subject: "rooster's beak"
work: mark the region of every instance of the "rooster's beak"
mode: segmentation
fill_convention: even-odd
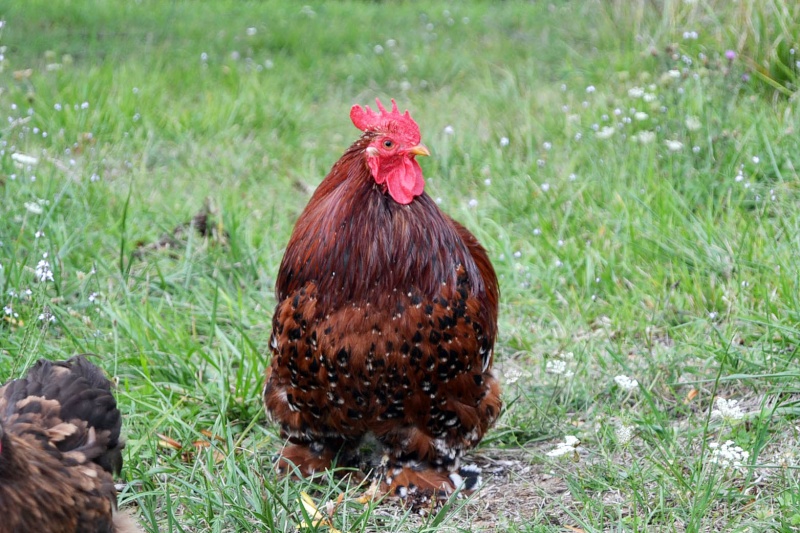
[[[408,152],[409,154],[417,156],[430,156],[430,152],[426,146],[422,144],[418,144],[410,149]]]

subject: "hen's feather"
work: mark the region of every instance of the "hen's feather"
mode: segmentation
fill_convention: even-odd
[[[64,362],[38,361],[25,377],[6,383],[0,390],[0,508],[9,510],[0,524],[0,531],[97,532],[131,531],[130,519],[116,511],[116,493],[111,473],[119,471],[122,463],[120,434],[121,416],[111,390],[111,384],[99,369],[81,355]]]

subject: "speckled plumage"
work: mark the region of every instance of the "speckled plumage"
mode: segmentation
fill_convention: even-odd
[[[318,188],[297,223],[282,262],[276,286],[278,300],[270,343],[272,359],[264,392],[266,408],[291,443],[282,453],[285,462],[295,463],[304,474],[326,468],[338,452],[340,463],[352,462],[362,438],[373,435],[384,447],[390,462],[387,477],[403,481],[391,484],[392,490],[409,485],[448,492],[455,488],[449,473],[456,471],[463,454],[478,443],[500,413],[499,386],[491,372],[499,293],[496,276],[487,255],[472,234],[441,211],[424,191],[406,205],[397,202],[371,174],[365,151],[380,137],[380,132],[367,132],[347,150]]]
[[[139,531],[132,518],[116,510],[116,492],[111,474],[118,471],[122,464],[120,435],[121,417],[111,390],[111,385],[99,369],[81,355],[64,362],[38,361],[25,377],[11,381],[0,387],[0,506],[3,516],[0,520],[0,532],[18,533],[39,531],[53,533],[135,533]]]

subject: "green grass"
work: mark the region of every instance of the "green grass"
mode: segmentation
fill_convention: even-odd
[[[340,2],[301,4],[273,2],[0,1],[3,55],[0,77],[0,306],[0,380],[17,376],[38,357],[59,358],[86,351],[117,380],[127,442],[122,503],[134,509],[147,531],[294,531],[304,520],[299,491],[310,493],[320,505],[346,494],[332,521],[342,531],[705,531],[799,531],[800,297],[800,115],[790,76],[778,88],[764,81],[797,22],[766,16],[790,3],[667,2],[433,3]],[[282,443],[275,428],[266,424],[260,398],[274,298],[272,289],[284,246],[308,195],[358,133],[347,117],[352,103],[369,104],[377,95],[410,109],[433,156],[422,162],[429,193],[476,234],[489,251],[503,285],[496,364],[504,385],[505,414],[474,456],[489,471],[486,489],[425,518],[389,503],[365,506],[356,501],[366,488],[328,477],[314,482],[278,479],[270,463]],[[207,237],[185,230],[169,249],[152,245],[194,216],[208,203],[215,230]],[[729,440],[750,454],[742,470],[712,464],[713,444]],[[710,415],[717,397],[740,400],[745,419],[726,422]],[[546,456],[567,435],[576,435],[582,445],[561,459]],[[36,284],[35,269],[46,252],[54,281]],[[625,392],[613,379],[620,374],[638,379],[639,388]],[[36,156],[38,164],[21,166],[11,154]],[[633,428],[629,442],[619,426]],[[566,372],[551,372],[563,360]]]

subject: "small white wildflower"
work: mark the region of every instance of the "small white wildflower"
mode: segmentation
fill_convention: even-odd
[[[691,115],[686,117],[685,124],[686,128],[690,131],[696,131],[700,129],[702,125],[700,121],[697,117]]]
[[[541,235],[541,229],[539,228],[535,228],[533,231],[533,235],[535,235],[536,236]]]
[[[684,147],[683,143],[677,140],[665,140],[665,143],[669,151],[675,152],[679,151]]]
[[[759,156],[753,156],[752,158],[752,162],[755,164],[757,164],[761,161],[760,160]]]
[[[638,121],[642,121],[646,120],[649,116],[647,113],[639,111],[634,114],[634,118]]]
[[[95,303],[97,300],[98,295],[96,292],[92,292],[88,297],[88,301],[91,303]]]
[[[692,151],[695,155],[696,154],[700,153],[701,149],[701,147],[696,145],[692,147]]]
[[[520,258],[522,255],[521,251],[515,251],[513,255],[516,258]]]
[[[3,310],[6,316],[7,315],[12,315],[13,312],[13,308],[10,306],[12,305],[8,305],[4,306]]]
[[[552,146],[553,145],[549,142],[544,142],[543,145],[544,150],[549,151],[551,150]]]
[[[471,208],[476,208],[478,205],[478,200],[473,198],[469,200],[468,205]]]
[[[55,322],[55,317],[50,311],[46,309],[45,311],[38,316],[38,320],[40,321]]]
[[[36,239],[38,239],[45,236],[45,232],[42,230],[37,230],[34,235]]]
[[[543,192],[545,192],[549,191],[550,187],[551,186],[547,183],[542,183],[540,187]]]
[[[447,125],[444,129],[443,131],[445,135],[453,135],[454,133],[454,129],[451,125]]]
[[[635,136],[635,140],[641,144],[648,144],[654,141],[656,136],[655,132],[649,131],[641,131]]]
[[[749,459],[750,453],[735,445],[734,441],[729,440],[720,445],[719,443],[713,442],[708,445],[711,450],[711,456],[709,460],[709,464],[716,464],[724,468],[744,469],[745,463]]]
[[[248,27],[246,30],[246,34],[249,36],[253,36],[257,34],[257,28],[255,27]]]
[[[656,96],[656,95],[651,93],[647,93],[643,96],[643,100],[648,103],[655,101],[657,97]]]
[[[556,375],[561,375],[568,379],[574,375],[572,371],[567,369],[568,365],[566,360],[562,359],[555,358],[553,359],[549,359],[546,364],[545,371],[546,373],[550,373]]]
[[[560,375],[565,373],[567,367],[566,362],[560,359],[551,359],[547,361],[545,371],[549,373]]]
[[[728,400],[724,398],[718,397],[715,400],[715,408],[711,413],[711,418],[720,418],[727,422],[731,422],[740,420],[744,417],[744,413],[739,405],[738,400]]]
[[[500,146],[503,147],[508,146],[510,142],[508,138],[504,136],[505,137],[501,137],[500,142]]]
[[[590,85],[586,87],[586,92],[590,94],[596,92],[596,90],[595,86],[591,85]]]
[[[575,454],[578,446],[580,445],[580,441],[577,437],[570,435],[564,436],[564,442],[558,444],[556,448],[546,453],[546,455],[550,457],[559,457],[570,454]]]
[[[634,87],[628,90],[628,95],[633,98],[641,98],[645,93],[644,89],[640,87]]]
[[[672,69],[667,72],[669,77],[673,79],[677,79],[681,77],[681,71],[676,69]]]
[[[634,428],[630,426],[623,425],[621,422],[616,425],[615,429],[615,433],[617,440],[620,445],[624,445],[630,442],[634,435]]]
[[[491,184],[492,183],[490,178],[486,178],[484,181],[484,183],[486,186],[490,186]]]
[[[43,259],[39,261],[35,269],[35,276],[37,281],[41,282],[54,281],[53,273],[49,262]]]
[[[570,175],[569,173],[568,180],[571,181],[575,181],[577,180],[577,176],[575,173],[571,173]]]
[[[518,381],[523,375],[522,371],[514,368],[509,368],[511,369],[504,370],[503,375],[507,384],[512,384]]]
[[[378,44],[374,46],[373,50],[376,55],[382,55],[384,51],[384,47],[379,44]]]
[[[615,128],[608,126],[606,126],[596,133],[597,138],[602,139],[607,139],[611,137],[615,132]]]
[[[30,212],[34,214],[42,214],[43,210],[42,206],[37,203],[33,202],[26,202],[25,201],[24,206],[28,212]]]
[[[57,111],[61,111],[62,109],[62,105],[60,103],[56,103],[55,105],[54,103],[54,109]]]
[[[81,104],[80,108],[84,110],[89,108],[89,103],[86,101],[85,101]]]
[[[21,165],[34,165],[38,164],[38,158],[24,154],[20,153],[11,153],[11,159],[17,163]]]
[[[634,390],[640,386],[637,380],[624,375],[617,375],[614,379],[617,385],[623,390],[630,391]]]

